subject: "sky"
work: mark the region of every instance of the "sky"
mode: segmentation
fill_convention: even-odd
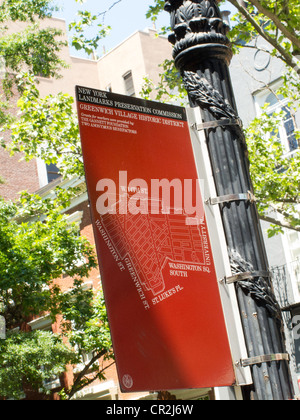
[[[138,30],[143,30],[148,27],[153,27],[153,23],[145,17],[149,4],[151,4],[151,0],[123,0],[119,2],[116,0],[84,0],[82,6],[74,0],[56,0],[55,3],[63,10],[54,13],[54,17],[58,17],[64,19],[69,23],[76,19],[76,13],[78,9],[89,10],[94,14],[98,14],[106,11],[116,2],[115,6],[106,14],[104,23],[112,27],[111,31],[108,37],[103,40],[97,52],[98,56],[103,55],[104,51],[108,52],[131,35]],[[164,26],[169,26],[170,22],[169,13],[163,12],[159,17],[157,24],[157,28]],[[77,56],[85,56],[84,54],[73,49],[70,54]],[[231,5],[226,5],[221,9],[232,10]]]

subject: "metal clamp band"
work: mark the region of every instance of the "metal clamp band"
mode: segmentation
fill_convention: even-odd
[[[238,282],[256,278],[261,277],[265,278],[269,278],[271,277],[271,273],[268,271],[256,271],[254,272],[246,272],[240,273],[236,275],[229,277],[225,277],[225,280],[227,284],[232,284]]]
[[[276,353],[278,354],[274,354],[259,356],[241,360],[241,363],[242,367],[246,367],[255,365],[263,363],[275,362],[280,361],[290,361],[290,355],[286,353]]]
[[[219,127],[235,125],[242,127],[243,125],[241,119],[223,119],[221,120],[216,120],[207,122],[200,124],[196,124],[192,125],[192,128],[196,129],[198,131],[213,129]]]
[[[205,201],[205,203],[210,205],[214,205],[232,202],[237,201],[248,201],[252,203],[256,202],[256,197],[249,191],[246,193],[236,194],[232,194],[218,197],[214,198],[209,198],[209,199]]]

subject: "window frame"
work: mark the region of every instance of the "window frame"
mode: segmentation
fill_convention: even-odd
[[[289,136],[285,126],[286,122],[292,119],[294,127],[294,130],[297,130],[297,122],[295,116],[292,111],[288,105],[288,99],[282,99],[276,96],[276,91],[281,87],[281,81],[276,81],[270,86],[253,93],[254,102],[255,104],[256,114],[258,117],[262,115],[263,111],[263,107],[268,103],[268,99],[272,93],[276,97],[277,103],[268,106],[268,107],[265,111],[270,115],[281,112],[281,111],[286,112],[285,109],[287,109],[290,113],[290,118],[286,119],[284,118],[278,128],[278,135],[285,152],[283,156],[287,157],[299,151],[300,145],[298,141],[298,148],[291,150],[291,144],[289,141]]]
[[[32,331],[39,330],[52,332],[53,334],[52,324],[52,320],[50,315],[46,315],[44,316],[36,319],[28,323],[28,324],[31,328]],[[53,377],[48,380],[49,381],[43,380],[43,384],[46,389],[50,391],[61,387],[61,383],[60,378],[59,376],[53,376]],[[45,367],[41,366],[41,370],[45,369],[43,368]]]
[[[134,82],[133,74],[132,70],[129,70],[122,76],[123,78],[125,93],[127,96],[134,97],[136,96]],[[128,79],[130,82],[130,86],[128,86]],[[132,83],[132,88],[131,86]]]

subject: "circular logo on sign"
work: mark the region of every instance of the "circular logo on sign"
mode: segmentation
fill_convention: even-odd
[[[125,376],[124,374],[122,381],[124,386],[128,389],[132,388],[133,384],[133,380],[131,376],[127,374]]]

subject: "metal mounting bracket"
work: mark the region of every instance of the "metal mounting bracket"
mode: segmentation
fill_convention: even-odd
[[[221,196],[220,197],[210,198],[205,201],[206,204],[210,205],[214,205],[232,202],[237,201],[247,201],[251,203],[252,203],[256,202],[256,198],[249,190],[247,193],[233,194]]]
[[[238,282],[256,278],[258,277],[269,278],[271,277],[271,273],[268,271],[255,271],[253,272],[246,272],[240,273],[230,277],[225,277],[225,280],[226,284],[232,284]]]
[[[286,353],[278,353],[276,354],[272,354],[259,356],[241,360],[241,365],[242,367],[246,367],[264,363],[276,362],[281,361],[290,361],[290,355]]]
[[[230,126],[235,125],[233,126],[238,126],[242,128],[243,124],[240,118],[236,119],[228,119],[216,120],[207,122],[200,124],[193,124],[192,127],[198,131],[213,129],[219,127]]]

